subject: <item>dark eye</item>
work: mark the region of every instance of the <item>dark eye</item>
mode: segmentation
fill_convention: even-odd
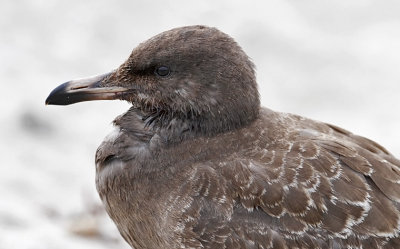
[[[164,66],[159,66],[161,67],[158,67],[155,71],[156,74],[163,77],[168,76],[170,73],[170,69],[168,67]]]

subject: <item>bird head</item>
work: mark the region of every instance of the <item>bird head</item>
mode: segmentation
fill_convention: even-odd
[[[219,130],[226,126],[231,128],[245,124],[254,119],[258,115],[259,101],[254,66],[248,57],[233,39],[215,28],[200,26],[189,26],[174,29],[161,33],[140,44],[134,49],[129,57],[120,67],[109,73],[84,79],[69,81],[59,86],[52,91],[46,100],[46,104],[53,105],[66,105],[84,101],[121,99],[131,102],[134,107],[154,116],[153,120],[158,120],[161,125],[167,125],[172,119],[185,119],[194,120],[198,123],[199,129],[203,129],[211,122],[216,122]]]

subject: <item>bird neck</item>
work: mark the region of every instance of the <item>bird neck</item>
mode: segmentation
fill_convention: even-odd
[[[141,131],[147,135],[156,133],[162,137],[165,142],[170,143],[174,143],[198,136],[212,136],[217,134],[226,132],[243,127],[253,122],[259,116],[259,107],[238,111],[234,109],[232,113],[230,113],[214,115],[210,111],[195,115],[191,113],[174,112],[165,110],[143,110],[133,106],[127,112],[116,119],[114,123],[122,129],[128,131],[132,130],[136,134]]]

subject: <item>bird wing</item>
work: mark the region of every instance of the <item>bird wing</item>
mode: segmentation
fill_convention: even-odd
[[[352,134],[335,126],[323,124],[330,129],[330,136],[298,136],[294,141],[283,146],[260,147],[239,155],[233,155],[227,160],[197,165],[191,177],[183,188],[192,193],[192,198],[183,216],[185,227],[192,227],[191,234],[186,238],[195,238],[192,244],[209,248],[400,248],[399,232],[400,216],[399,210],[400,194],[400,162],[374,141]]]

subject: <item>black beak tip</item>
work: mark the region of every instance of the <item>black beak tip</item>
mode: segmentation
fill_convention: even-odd
[[[45,101],[45,105],[67,105],[72,103],[68,100],[70,99],[66,90],[68,82],[66,82],[55,88],[49,95],[46,99]]]

